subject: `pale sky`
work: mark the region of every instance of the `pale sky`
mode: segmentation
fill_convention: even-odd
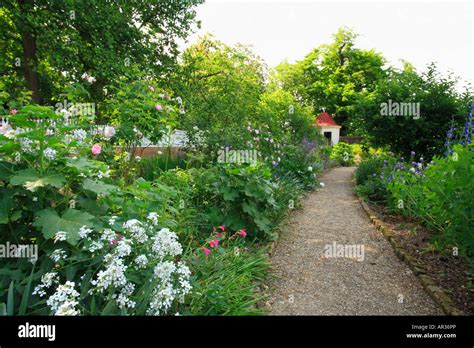
[[[254,0],[207,0],[205,4],[197,6],[198,19],[202,21],[202,28],[190,37],[185,47],[195,42],[198,36],[209,32],[225,43],[231,45],[238,42],[253,45],[253,51],[264,59],[271,68],[286,58],[291,62],[301,59],[313,48],[331,41],[331,36],[339,27],[347,26],[360,35],[356,42],[357,47],[368,49],[374,48],[384,56],[392,66],[400,66],[399,59],[403,59],[412,63],[418,70],[423,70],[429,62],[436,61],[441,72],[451,71],[465,80],[473,81],[474,62],[473,43],[473,2],[426,2],[393,2],[377,0],[372,2],[346,1],[337,1],[325,2],[314,0]]]

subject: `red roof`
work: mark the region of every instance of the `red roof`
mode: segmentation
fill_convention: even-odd
[[[323,126],[338,126],[334,120],[329,113],[325,112],[323,112],[317,116],[317,120],[315,121],[315,125],[320,127]]]

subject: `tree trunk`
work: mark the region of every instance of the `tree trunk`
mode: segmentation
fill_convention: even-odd
[[[36,39],[33,35],[30,29],[26,26],[21,26],[24,28],[21,32],[22,38],[23,56],[24,60],[22,65],[25,79],[27,84],[27,88],[32,92],[32,98],[35,103],[40,103],[39,80],[38,75],[36,71],[36,53],[37,49],[36,44]],[[22,18],[26,18],[27,14],[27,11],[24,6],[26,0],[19,0],[20,8],[21,8]]]

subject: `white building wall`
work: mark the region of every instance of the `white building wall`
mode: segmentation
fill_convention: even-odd
[[[321,132],[321,133],[323,136],[325,132],[331,132],[331,145],[335,145],[339,142],[340,134],[340,126],[322,126],[321,128],[320,126]]]

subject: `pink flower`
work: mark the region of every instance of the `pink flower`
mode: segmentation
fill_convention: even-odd
[[[217,248],[219,244],[219,240],[216,239],[214,240],[209,241],[209,244],[211,248]]]
[[[247,234],[246,230],[244,229],[242,229],[240,230],[236,233],[240,236],[245,238]]]
[[[111,126],[108,126],[104,128],[104,135],[106,138],[110,138],[114,136],[116,131],[115,132],[115,128]]]
[[[222,233],[218,232],[215,232],[215,235],[219,237],[222,237]]]
[[[15,109],[13,109],[9,112],[13,115],[17,114],[17,110]]]
[[[101,148],[100,144],[94,144],[91,149],[93,155],[99,155],[101,152]]]
[[[225,225],[222,225],[217,227],[222,230],[224,233],[225,229]]]
[[[208,256],[210,252],[210,250],[208,248],[202,247],[200,250],[204,251],[205,255]]]
[[[149,88],[150,91],[154,92],[155,91],[154,87],[150,85]]]
[[[160,104],[156,104],[155,107],[156,110],[158,111],[162,111],[163,109],[163,108]]]

